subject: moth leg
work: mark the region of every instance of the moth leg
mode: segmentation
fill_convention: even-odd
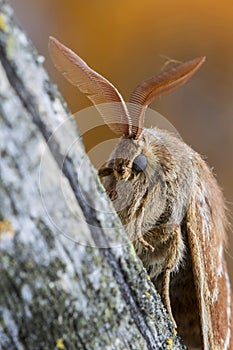
[[[100,178],[108,176],[112,174],[113,173],[113,169],[110,167],[106,167],[105,166],[101,167],[98,171],[98,174]]]
[[[137,210],[136,215],[137,218],[135,223],[137,228],[140,227],[142,227],[142,223],[145,209],[145,207],[148,195],[148,189],[143,196],[141,204],[140,205]],[[138,240],[141,244],[142,245],[147,249],[150,249],[153,253],[154,251],[154,247],[146,241],[143,237],[144,236],[140,236],[138,239]]]
[[[153,252],[154,251],[154,247],[151,245],[150,245],[142,236],[138,238],[138,240],[145,248],[149,249]]]
[[[164,271],[162,283],[162,299],[172,321],[176,329],[177,326],[173,316],[171,307],[169,291],[170,283],[170,279],[171,273],[175,268],[178,265],[182,250],[183,250],[183,243],[180,228],[180,226],[176,225],[175,224],[170,232],[170,235],[172,242],[171,242],[169,255],[164,265]]]
[[[162,284],[162,297],[161,295],[164,304],[171,319],[173,323],[175,328],[177,328],[177,326],[173,316],[171,307],[169,291],[170,283],[171,268],[169,267],[168,266],[164,272],[164,274]]]

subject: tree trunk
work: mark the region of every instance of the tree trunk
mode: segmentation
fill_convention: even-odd
[[[171,322],[163,305],[125,233],[98,179],[96,171],[87,158],[75,124],[55,86],[51,83],[41,64],[42,59],[34,49],[26,36],[15,22],[12,10],[7,1],[0,0],[0,142],[1,160],[0,179],[0,349],[70,349],[185,349]]]

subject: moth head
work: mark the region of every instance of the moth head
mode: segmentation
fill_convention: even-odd
[[[142,142],[138,143],[133,139],[127,137],[123,137],[113,152],[112,157],[110,161],[112,164],[113,174],[117,180],[134,180],[139,177],[144,177],[146,173],[147,169],[148,162],[147,160],[147,156],[142,146]]]
[[[174,165],[176,156],[171,145],[172,140],[176,138],[165,131],[156,128],[150,129],[145,128],[138,139],[134,139],[125,137],[122,137],[116,146],[108,162],[108,166],[109,172],[114,174],[116,180],[125,180],[130,181],[133,183],[138,183],[138,185],[147,187],[160,182],[160,184],[168,180],[171,173],[174,173],[175,166]],[[171,139],[170,145],[168,147],[168,139]]]

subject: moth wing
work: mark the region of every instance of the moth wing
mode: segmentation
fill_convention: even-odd
[[[51,57],[56,67],[71,84],[75,86],[91,100],[98,110],[106,123],[112,131],[119,136],[127,136],[130,132],[130,125],[131,123],[126,105],[121,95],[115,87],[105,78],[96,72],[91,68],[76,54],[53,37],[50,37],[49,44],[49,49]]]
[[[233,324],[231,321],[232,309],[232,296],[226,264],[224,259],[225,231],[225,218],[224,203],[221,192],[212,174],[204,162],[200,158],[196,165],[199,169],[199,173],[196,180],[194,193],[191,197],[188,207],[187,214],[187,231],[192,263],[193,272],[198,302],[203,346],[203,350],[228,350],[233,349],[233,339],[231,335],[233,331]]]

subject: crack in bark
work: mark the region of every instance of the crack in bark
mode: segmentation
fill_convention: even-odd
[[[87,221],[93,224],[89,226],[91,231],[93,238],[98,246],[103,244],[107,247],[109,246],[103,230],[91,207],[86,205],[81,196],[80,185],[77,181],[76,173],[72,164],[72,160],[67,157],[64,159],[63,155],[59,152],[59,144],[50,138],[52,134],[47,128],[41,119],[34,96],[31,95],[18,75],[14,62],[8,60],[5,51],[4,45],[0,42],[0,53],[1,61],[11,85],[19,97],[23,105],[42,134],[47,143],[52,154],[58,165],[62,170],[64,175],[68,180],[78,202]],[[143,313],[139,308],[136,300],[126,281],[116,258],[109,248],[101,250],[107,262],[111,268],[116,281],[120,287],[121,293],[124,299],[129,306],[131,315],[140,332],[147,343],[148,349],[153,350],[156,342],[153,334],[143,317]]]

